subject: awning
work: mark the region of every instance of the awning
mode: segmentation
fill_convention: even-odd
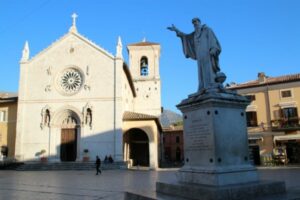
[[[290,135],[275,136],[274,137],[274,142],[276,141],[280,141],[295,140],[300,140],[300,134],[292,134]]]
[[[280,102],[278,105],[282,108],[283,108],[297,107],[297,102],[295,101],[291,101],[287,102]]]
[[[252,112],[250,111],[254,112],[257,111],[257,106],[255,105],[248,105],[246,109],[246,112]]]

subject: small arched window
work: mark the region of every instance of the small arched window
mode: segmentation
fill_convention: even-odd
[[[144,56],[143,56],[140,61],[140,75],[143,76],[148,76],[149,72],[148,67],[148,58]]]

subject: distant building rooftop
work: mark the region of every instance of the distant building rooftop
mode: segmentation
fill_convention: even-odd
[[[123,121],[128,121],[145,120],[154,120],[156,123],[159,129],[162,130],[162,127],[160,122],[158,118],[158,117],[151,115],[140,113],[133,112],[127,111],[125,111],[123,115]]]
[[[142,42],[130,44],[127,46],[148,46],[155,45],[159,45],[159,43],[155,43],[146,41],[142,41]]]
[[[183,131],[183,126],[182,125],[176,126],[172,126],[172,125],[168,127],[164,127],[163,129],[163,132],[170,132]]]
[[[290,82],[300,81],[300,73],[298,74],[286,75],[275,77],[269,77],[264,74],[266,73],[261,72],[259,73],[258,74],[258,79],[239,84],[231,84],[226,88],[231,89],[240,89],[247,88],[258,87],[267,85],[271,85]]]
[[[159,119],[155,116],[154,116],[146,114],[133,112],[127,111],[125,111],[123,115],[123,120],[127,121],[134,120],[148,120]]]
[[[18,98],[18,94],[17,93],[5,92],[0,92],[0,103],[5,103],[16,102]]]

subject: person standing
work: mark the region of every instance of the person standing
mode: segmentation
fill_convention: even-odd
[[[109,163],[113,163],[113,159],[111,155],[109,155],[109,159],[108,157]]]
[[[96,156],[96,174],[97,176],[99,172],[101,175],[101,169],[100,168],[101,164],[101,160],[100,160],[99,156]]]

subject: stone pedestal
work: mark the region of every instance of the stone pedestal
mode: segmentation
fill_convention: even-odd
[[[179,183],[167,183],[157,182],[156,186],[157,192],[169,195],[169,199],[175,199],[174,196],[182,199],[203,200],[262,200],[266,199],[267,200],[286,200],[288,199],[285,193],[285,186],[284,182],[258,181],[260,182],[253,182],[245,184],[232,185],[222,186],[210,186],[197,184]]]
[[[248,142],[245,110],[249,102],[245,97],[230,93],[207,93],[203,95],[195,96],[190,97],[179,104],[178,108],[182,111],[184,119],[184,137],[185,165],[179,170],[178,177],[180,182],[195,183],[199,184],[219,186],[223,185],[244,183],[258,181],[256,170],[249,162]]]
[[[201,95],[194,95],[184,100],[177,106],[183,112],[184,136],[184,153],[185,165],[178,171],[178,183],[172,184],[157,183],[157,192],[168,193],[168,185],[170,188],[181,188],[190,187],[201,188],[201,191],[207,191],[207,195],[212,191],[223,191],[224,188],[229,194],[231,189],[238,190],[240,184],[244,185],[242,191],[252,188],[257,188],[257,186],[269,191],[269,183],[265,184],[259,183],[258,177],[256,169],[251,165],[249,161],[248,140],[245,109],[249,102],[245,97],[229,92],[208,92]],[[276,191],[285,191],[284,183],[280,183],[281,190]],[[210,199],[218,199],[208,195]]]

